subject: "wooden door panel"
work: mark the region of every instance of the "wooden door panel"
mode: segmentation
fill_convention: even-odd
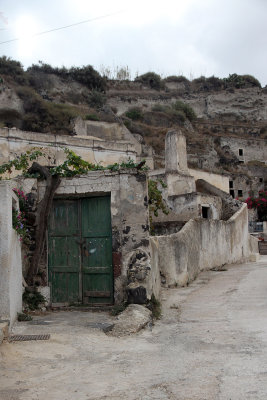
[[[71,200],[55,200],[53,204],[52,210],[49,222],[48,239],[48,257],[49,279],[51,287],[51,293],[52,303],[63,303],[78,302],[81,297],[81,291],[79,287],[80,273],[80,230],[78,206],[78,202]]]
[[[110,197],[96,197],[77,200],[56,200],[54,201],[49,223],[48,238],[48,245],[49,249],[48,256],[49,280],[52,289],[51,291],[52,303],[58,303],[83,302],[87,304],[112,304],[113,300],[113,279],[112,256],[111,220],[110,207]]]
[[[79,302],[79,276],[76,272],[72,273],[61,272],[55,271],[50,271],[50,281],[52,289],[52,303],[75,303]]]
[[[82,237],[103,237],[111,235],[111,226],[110,203],[110,197],[97,197],[93,198],[87,198],[82,200]]]
[[[85,238],[83,248],[82,261],[83,259],[83,272],[90,272],[90,268],[102,268],[109,267],[112,262],[112,255],[111,242],[109,237],[104,238]]]
[[[83,245],[82,249],[83,299],[84,303],[93,304],[112,304],[113,298],[113,280],[112,257],[111,223],[110,206],[110,197],[97,197],[95,198],[82,199],[82,235]]]
[[[79,222],[78,213],[78,204],[77,200],[54,200],[49,223],[49,232],[51,236],[66,236],[79,235],[80,226]]]

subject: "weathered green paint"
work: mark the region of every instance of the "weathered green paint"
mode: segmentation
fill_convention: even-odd
[[[51,285],[52,303],[73,303],[96,304],[112,304],[113,300],[113,280],[112,257],[111,219],[110,210],[110,197],[93,197],[76,200],[56,200],[54,201],[49,224],[49,249],[48,254],[49,280]]]

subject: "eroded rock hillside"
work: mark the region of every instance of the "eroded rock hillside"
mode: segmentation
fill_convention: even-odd
[[[178,127],[184,131],[187,137],[188,156],[189,166],[217,172],[235,175],[235,179],[245,180],[249,181],[248,187],[263,188],[266,180],[267,106],[267,88],[262,88],[260,84],[254,77],[247,75],[242,76],[234,74],[225,79],[201,77],[192,81],[180,76],[174,76],[163,79],[153,73],[144,74],[133,81],[125,80],[109,80],[101,75],[90,66],[78,68],[55,68],[43,63],[31,66],[26,72],[18,62],[2,57],[0,61],[0,126],[16,127],[21,129],[45,133],[50,132],[60,134],[75,135],[75,119],[79,117],[89,120],[112,122],[118,122],[125,125],[141,143],[151,145],[155,152],[155,167],[164,167],[164,137],[169,129]]]

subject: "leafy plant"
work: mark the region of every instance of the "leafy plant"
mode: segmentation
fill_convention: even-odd
[[[253,86],[261,88],[261,84],[260,83],[257,79],[250,75],[239,75],[235,73],[234,74],[230,74],[228,78],[225,78],[223,79],[227,87],[228,86],[238,88],[240,88],[248,86]]]
[[[151,297],[151,299],[148,305],[148,308],[151,310],[152,314],[152,319],[160,319],[162,315],[161,306],[161,304],[159,300],[157,300],[153,293]]]
[[[87,114],[85,117],[86,120],[97,121],[99,121],[99,119],[98,115],[94,114]]]
[[[27,304],[28,308],[33,311],[33,310],[37,310],[41,304],[45,303],[45,299],[43,295],[35,289],[35,291],[34,292],[30,292],[26,290],[25,291],[23,294],[23,302]]]
[[[143,171],[147,170],[145,163],[145,161],[141,167],[139,167],[139,163],[135,163],[131,158],[126,162],[116,163],[109,165],[105,167],[98,164],[93,164],[84,160],[78,155],[70,149],[65,148],[64,151],[66,155],[66,160],[61,164],[57,166],[49,168],[51,175],[58,175],[64,177],[70,177],[78,175],[86,174],[91,171],[104,170],[117,171],[121,169],[130,169],[137,168]],[[21,170],[24,177],[32,177],[37,178],[41,177],[37,174],[32,175],[28,173],[31,162],[37,159],[41,156],[46,156],[41,150],[28,150],[27,152],[18,156],[13,160],[6,163],[0,165],[0,179],[2,178],[1,175],[12,172],[13,168],[16,170]]]
[[[32,149],[34,150],[29,150],[19,156],[15,157],[15,159],[1,165],[0,166],[0,179],[2,179],[1,175],[8,173],[10,174],[12,172],[13,168],[16,170],[20,170],[24,173],[26,173],[30,165],[30,162],[35,160],[39,157],[43,155],[44,155],[40,149]]]
[[[19,322],[26,321],[31,321],[33,319],[29,314],[22,312],[23,313],[19,313],[17,314],[17,318]]]
[[[21,211],[25,211],[26,201],[27,203],[27,198],[23,190],[22,189],[14,188],[13,189],[14,193],[16,194],[19,199],[19,207]]]
[[[96,90],[93,90],[88,97],[88,99],[87,101],[90,106],[94,108],[99,108],[103,107],[106,102],[106,97],[100,92]]]
[[[263,221],[267,221],[267,191],[259,191],[259,196],[257,197],[248,197],[245,202],[246,202],[249,209],[251,209],[253,208],[257,210],[259,219]]]
[[[143,116],[141,108],[137,107],[133,107],[131,108],[125,113],[126,117],[130,118],[132,120],[142,120],[143,118]]]
[[[25,130],[41,132],[45,133],[48,132],[56,132],[57,134],[64,133],[73,133],[72,120],[79,115],[83,117],[84,113],[78,109],[78,108],[68,104],[60,104],[44,100],[40,95],[36,93],[33,89],[26,86],[21,86],[16,89],[17,94],[22,100],[25,113],[20,119],[22,120],[22,129]]]
[[[38,71],[51,74],[54,74],[66,79],[67,78],[72,79],[84,85],[88,88],[92,90],[96,90],[102,92],[106,91],[106,79],[101,76],[91,65],[87,65],[82,67],[72,67],[69,69],[65,67],[57,68],[59,67],[53,67],[50,65],[39,61],[39,64],[34,64],[28,68],[27,72],[38,72]]]
[[[152,235],[153,233],[153,215],[158,218],[158,214],[160,210],[162,212],[166,215],[170,213],[163,198],[161,190],[158,187],[159,182],[163,188],[167,187],[165,183],[161,180],[157,181],[149,179],[148,182],[148,192],[149,204],[149,208],[150,230]]]
[[[124,125],[125,125],[128,130],[132,130],[131,129],[132,124],[130,120],[123,120]]]
[[[183,112],[187,118],[191,121],[195,120],[196,119],[196,115],[193,109],[190,105],[187,104],[182,102],[182,101],[179,100],[172,104],[173,109],[180,112],[180,113]]]
[[[153,72],[148,72],[135,78],[135,81],[140,82],[146,85],[150,86],[150,88],[158,90],[162,87],[162,83],[160,75],[157,74]]]
[[[28,82],[27,77],[22,65],[19,61],[12,60],[11,58],[5,56],[1,56],[3,57],[0,57],[0,74],[11,76],[16,82],[20,84],[24,84]]]
[[[26,244],[30,244],[30,236],[25,224],[26,222],[25,214],[22,212],[18,210],[13,207],[12,210],[12,224],[13,228],[17,233],[19,236],[19,240],[24,242]]]

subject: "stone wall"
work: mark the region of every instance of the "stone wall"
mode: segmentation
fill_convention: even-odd
[[[220,143],[221,147],[225,146],[229,146],[229,147],[233,152],[240,162],[248,163],[250,161],[256,161],[254,160],[260,161],[266,164],[267,163],[266,156],[266,145],[265,140],[259,139],[245,139],[223,136],[225,137],[220,137]],[[242,155],[239,154],[239,150],[242,150]]]
[[[227,175],[223,175],[205,171],[197,169],[191,169],[190,167],[189,171],[190,175],[194,176],[195,181],[199,179],[203,179],[214,186],[224,191],[225,192],[229,193],[229,176]]]
[[[70,178],[63,178],[59,187],[56,192],[56,197],[65,198],[75,198],[105,194],[110,194],[111,198],[111,205],[113,266],[114,268],[114,297],[115,303],[120,303],[126,299],[126,295],[131,296],[142,287],[146,291],[144,301],[151,296],[153,292],[157,298],[159,295],[159,276],[151,261],[151,249],[149,239],[149,230],[148,209],[147,178],[145,173],[139,173],[135,170],[128,171],[112,172],[102,171],[92,172],[85,176]],[[38,182],[38,202],[42,199],[45,188],[45,182]]]
[[[244,204],[228,221],[201,219],[189,220],[180,232],[167,236],[158,236],[151,239],[154,243],[154,247],[157,251],[158,264],[161,275],[165,277],[167,285],[177,285],[182,286],[186,285],[196,277],[201,270],[209,269],[227,264],[241,262],[248,260],[254,253],[258,253],[257,248],[257,240],[249,235],[248,230],[248,217],[247,206]]]
[[[62,136],[51,134],[45,134],[34,132],[27,132],[16,129],[0,128],[0,155],[1,163],[7,162],[15,157],[33,148],[41,148],[46,155],[45,159],[38,160],[42,164],[50,166],[59,165],[65,161],[64,147],[70,149],[87,161],[95,164],[99,163],[104,166],[115,163],[126,161],[130,158],[136,162],[137,151],[135,145],[127,141],[118,142],[110,141],[106,141],[101,139],[84,136]]]
[[[7,181],[0,182],[0,250],[0,320],[9,320],[9,328],[11,328],[17,317],[17,313],[22,311],[22,276],[21,253],[21,246],[17,234],[12,226],[12,206],[18,209],[19,207],[18,199],[12,190],[11,182]]]

